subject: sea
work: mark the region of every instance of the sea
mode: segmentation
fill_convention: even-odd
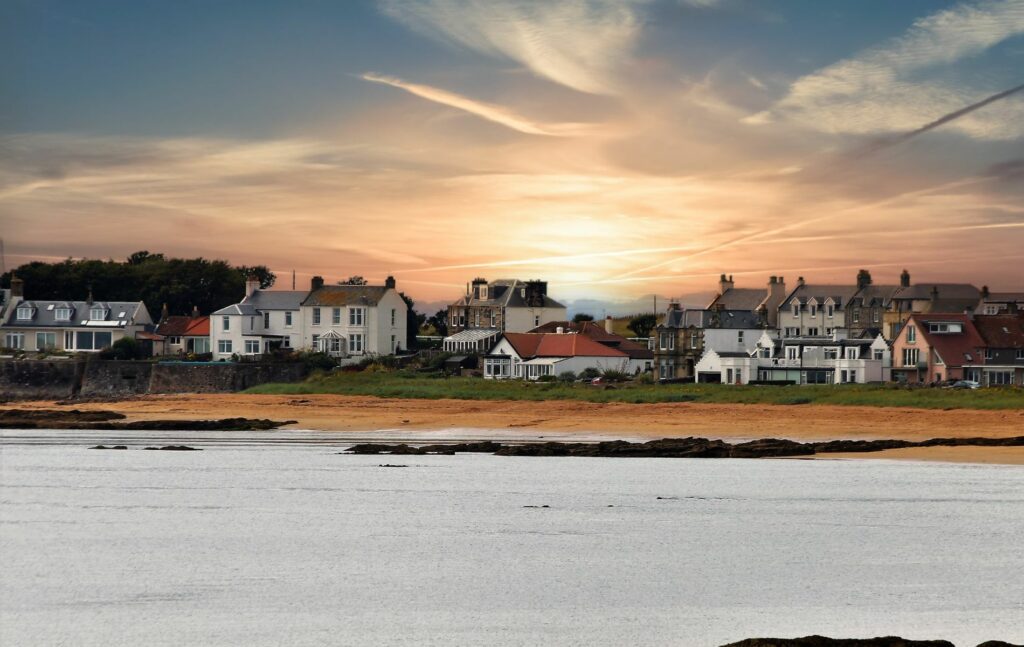
[[[339,454],[353,438],[284,432],[224,434],[143,433],[111,438],[110,432],[5,431],[0,434],[0,645],[653,645],[716,646],[750,637],[798,636],[942,638],[967,647],[992,639],[1024,643],[1024,467],[862,460],[773,460],[456,456],[363,456]],[[203,448],[203,452],[145,451],[142,447],[174,441]],[[111,441],[129,444],[127,451],[94,451],[89,445]]]

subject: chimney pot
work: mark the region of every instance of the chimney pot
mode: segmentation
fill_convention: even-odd
[[[24,281],[15,275],[12,275],[10,284],[11,294],[12,298],[19,297],[24,297]]]
[[[310,285],[312,290],[316,290],[322,288],[324,284],[324,278],[318,275],[312,277]]]
[[[396,286],[396,281],[394,277],[389,275],[385,281],[385,287],[393,290]]]
[[[610,334],[613,333],[613,319],[610,315],[605,317],[604,325],[605,331]]]

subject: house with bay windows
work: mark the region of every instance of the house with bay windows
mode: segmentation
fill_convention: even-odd
[[[84,301],[66,300],[27,300],[23,298],[23,282],[15,277],[12,281],[10,297],[0,328],[0,340],[5,348],[29,351],[96,352],[107,348],[123,337],[135,338],[136,334],[152,327],[153,322],[145,306],[141,301],[129,302],[95,300],[91,294]]]
[[[387,277],[383,285],[326,285],[316,276],[310,290],[300,304],[304,346],[325,352],[338,359],[368,355],[391,355],[410,346],[407,337],[407,304],[397,291],[394,277]]]
[[[860,289],[856,284],[842,285],[806,284],[803,278],[799,276],[796,289],[779,305],[778,325],[784,337],[814,337],[830,338],[837,330],[842,331],[847,329],[847,305]]]

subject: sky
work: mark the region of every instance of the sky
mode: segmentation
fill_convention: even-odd
[[[682,297],[714,293],[720,272],[734,275],[737,286],[762,286],[771,274],[817,282],[852,282],[859,268],[870,269],[876,283],[894,283],[904,267],[916,281],[961,281],[1003,289],[1024,289],[1024,55],[1024,0],[823,2],[752,0],[373,1],[139,0],[0,0],[0,229],[8,268],[33,259],[124,257],[138,249],[267,265],[279,274],[279,288],[317,273],[331,281],[357,274],[378,282],[390,274],[417,301],[454,300],[473,277],[547,279],[552,295],[567,300],[627,301],[649,294]]]

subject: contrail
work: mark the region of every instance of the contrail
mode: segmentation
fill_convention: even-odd
[[[1024,89],[1024,83],[1012,88],[995,94],[975,103],[945,115],[912,131],[892,137],[882,139],[853,154],[852,159],[859,159],[879,151],[902,143],[956,120],[990,104],[1008,97]]]

